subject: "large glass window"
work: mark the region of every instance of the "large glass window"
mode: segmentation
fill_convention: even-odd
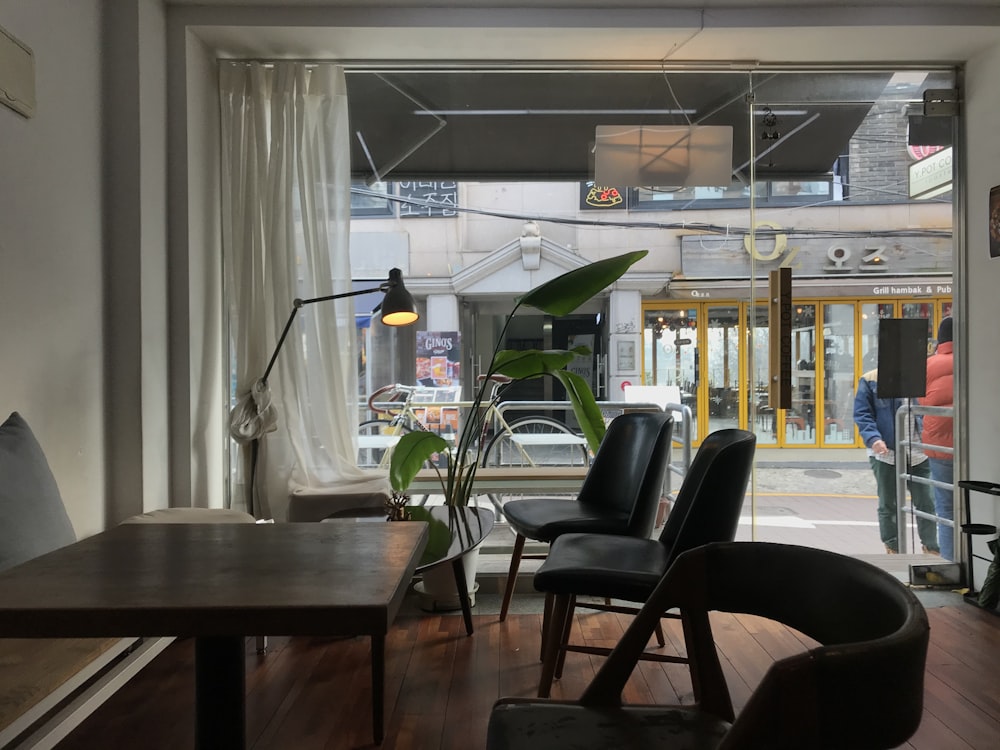
[[[354,216],[370,212],[361,232],[385,232],[386,244],[408,254],[408,275],[424,279],[437,305],[454,292],[462,321],[484,333],[468,337],[470,352],[484,352],[499,300],[509,301],[511,290],[490,288],[522,273],[542,278],[553,269],[639,247],[651,249],[632,285],[621,285],[605,304],[597,338],[623,334],[624,349],[593,359],[598,388],[612,401],[630,384],[674,387],[693,414],[695,446],[714,429],[738,427],[755,431],[760,448],[779,448],[780,461],[813,459],[808,449],[841,451],[844,461],[865,459],[853,420],[853,399],[860,374],[876,366],[878,321],[887,317],[924,317],[931,337],[950,304],[952,261],[949,132],[917,118],[926,90],[954,87],[952,70],[687,70],[639,66],[579,71],[562,68],[451,70],[439,66],[411,71],[349,72],[355,175],[363,183],[378,166],[385,197],[367,194],[354,204]],[[691,178],[695,161],[676,171],[676,181],[599,180],[596,127],[646,128],[731,127],[731,169],[707,182]],[[792,270],[792,402],[786,409],[770,403],[770,353],[768,273],[783,266]],[[799,541],[794,532],[834,509],[774,509],[801,522],[784,526],[782,541]],[[481,363],[471,356],[463,365],[470,376]],[[529,337],[550,346],[549,330]],[[622,360],[632,363],[627,374],[613,371]],[[646,274],[661,274],[670,281],[649,283]],[[697,159],[696,148],[674,156]],[[857,519],[871,529],[872,514]],[[517,257],[506,267],[497,258]]]
[[[382,182],[377,182],[369,186],[364,180],[356,179],[352,181],[351,202],[351,217],[390,217],[394,214],[393,204],[388,196],[392,194],[392,187],[390,183]]]

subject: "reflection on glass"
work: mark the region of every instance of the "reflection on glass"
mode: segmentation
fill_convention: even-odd
[[[646,311],[643,336],[644,358],[643,383],[649,385],[667,385],[679,387],[681,404],[690,407],[692,414],[692,438],[698,435],[698,413],[697,404],[699,355],[698,350],[697,309],[663,309]]]
[[[928,332],[927,338],[929,348],[937,333],[933,327],[933,303],[904,303],[902,306],[902,317],[911,319],[916,318],[923,318],[927,320]],[[928,349],[927,355],[933,353]]]
[[[816,372],[816,335],[815,304],[799,304],[793,307],[792,328],[792,405],[785,413],[785,442],[792,444],[815,444]]]
[[[862,357],[861,372],[863,374],[877,368],[878,346],[878,326],[880,319],[893,317],[893,304],[882,304],[866,303],[861,305],[861,353]]]
[[[739,341],[740,333],[738,307],[708,307],[707,336],[707,377],[709,420],[709,433],[724,428],[739,427]]]
[[[824,352],[822,373],[824,389],[824,399],[821,405],[820,415],[823,421],[824,444],[854,444],[853,405],[856,384],[854,370],[854,313],[855,307],[853,303],[823,305],[823,338]]]

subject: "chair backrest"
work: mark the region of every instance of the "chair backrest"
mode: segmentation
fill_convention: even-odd
[[[627,534],[634,536],[649,536],[652,531],[668,465],[671,444],[673,420],[670,412],[629,412],[612,419],[578,495],[578,501],[584,504],[630,513]]]
[[[865,562],[836,553],[799,546],[757,542],[731,542],[706,545],[685,553],[673,564],[580,701],[593,706],[620,704],[621,691],[665,606],[680,607],[691,668],[696,706],[728,720],[734,712],[707,613],[714,611],[749,614],[767,618],[797,630],[821,645],[779,660],[770,667],[735,720],[719,749],[754,748],[788,750],[803,748],[875,750],[898,747],[916,732],[922,716],[923,684],[929,633],[927,615],[915,595],[893,576]]]
[[[737,529],[755,452],[756,436],[748,431],[737,429],[722,429],[708,435],[699,448],[682,483],[675,501],[658,539],[669,549],[669,559],[673,560],[683,552],[708,543],[734,540]]]

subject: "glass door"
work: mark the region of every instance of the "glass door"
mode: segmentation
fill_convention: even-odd
[[[881,319],[894,317],[894,305],[885,303],[862,303],[861,308],[861,375],[877,368],[878,358],[878,326]]]
[[[816,442],[815,420],[817,387],[816,376],[816,306],[812,304],[799,304],[794,308],[792,323],[792,397],[791,408],[784,412],[783,421],[785,443],[795,445],[810,445]]]
[[[823,441],[826,445],[839,445],[853,444],[855,440],[853,421],[853,405],[856,385],[854,343],[855,339],[855,304],[851,303],[823,304],[823,341],[824,353],[820,374],[823,384],[823,400],[820,405],[817,429],[822,425]]]
[[[694,308],[665,307],[658,309],[646,310],[644,315],[643,356],[643,383],[647,385],[658,385],[675,386],[679,389],[681,404],[690,408],[692,413],[692,439],[697,441],[699,410],[698,406],[699,370],[699,342],[697,322],[698,310]]]
[[[707,384],[708,433],[725,428],[735,428],[740,426],[739,402],[740,382],[740,343],[741,331],[738,305],[728,306],[708,306],[707,311],[706,342],[707,364],[706,378]]]
[[[769,306],[758,305],[753,308],[754,318],[752,336],[748,336],[745,350],[752,355],[752,361],[748,361],[746,371],[754,373],[750,379],[750,386],[746,388],[746,427],[757,435],[758,446],[774,446],[777,442],[776,410],[769,405],[769,371],[770,365]]]

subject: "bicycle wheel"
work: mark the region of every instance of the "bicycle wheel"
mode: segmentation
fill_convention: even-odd
[[[588,466],[590,458],[587,442],[558,420],[542,416],[519,418],[508,424],[508,429],[497,433],[489,443],[482,459],[482,466],[505,467],[549,466]]]
[[[388,468],[388,461],[387,450],[393,443],[392,438],[405,434],[411,431],[409,427],[389,420],[372,419],[361,422],[358,428],[359,441],[358,466],[362,468]]]

